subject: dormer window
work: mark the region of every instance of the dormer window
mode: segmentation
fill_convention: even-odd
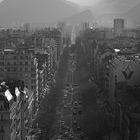
[[[0,102],[0,109],[2,112],[5,108],[4,107],[4,103],[2,102]]]

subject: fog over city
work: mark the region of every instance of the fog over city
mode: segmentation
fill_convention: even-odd
[[[0,140],[140,140],[140,0],[0,0]]]
[[[69,17],[82,11],[87,10],[87,9],[91,11],[93,15],[99,24],[104,24],[108,26],[111,26],[111,20],[115,17],[121,17],[126,18],[131,24],[132,22],[131,26],[135,26],[140,23],[139,10],[140,4],[139,0],[87,0],[3,0],[0,5],[0,19],[1,17],[0,24],[2,26],[13,26],[18,25],[18,26],[24,23],[29,22],[35,25],[45,24],[59,21],[67,17]]]

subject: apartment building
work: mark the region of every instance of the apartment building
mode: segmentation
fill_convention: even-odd
[[[22,92],[21,93],[17,90],[16,89],[17,101],[15,102],[12,100],[10,100],[10,121],[11,119],[10,132],[11,130],[10,140],[21,140],[25,139],[26,135],[27,135],[28,131],[25,124],[26,124],[27,118],[28,120],[28,95]]]
[[[4,50],[0,52],[1,53],[0,58],[0,81],[2,82],[4,80],[10,79],[23,80],[25,84],[25,88],[26,87],[34,91],[36,82],[35,79],[36,75],[35,74],[35,69],[33,55],[31,52],[23,50],[24,49],[20,50],[8,49],[4,49]]]
[[[0,93],[0,140],[9,140],[10,138],[10,115],[9,104],[7,98],[2,94],[4,93]]]

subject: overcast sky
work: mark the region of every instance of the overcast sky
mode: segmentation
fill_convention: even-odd
[[[69,1],[79,5],[80,6],[86,6],[95,5],[99,3],[100,3],[101,0],[67,0],[65,1]]]
[[[91,6],[92,4],[92,6],[104,3],[108,4],[112,4],[117,3],[121,5],[121,3],[124,3],[124,1],[127,5],[127,3],[131,4],[129,3],[135,3],[133,4],[140,2],[139,0],[67,0],[65,1],[69,1],[77,4],[81,6]]]
[[[139,3],[140,3],[140,0],[65,0],[68,1],[72,2],[84,8],[85,6],[87,7],[91,7],[97,11],[95,12],[100,12],[98,13],[102,12],[106,13],[113,12],[123,12],[127,11]]]
[[[0,25],[12,24],[24,22],[42,22],[42,23],[46,22],[50,22],[61,19],[65,17],[68,17],[72,15],[77,13],[82,10],[89,9],[93,12],[93,14],[115,13],[119,12],[119,13],[127,11],[133,7],[138,3],[140,3],[140,0],[3,0],[0,5]]]
[[[26,22],[35,23],[43,23],[52,22],[63,18],[68,17],[80,11],[78,5],[73,4],[69,4],[66,0],[4,0],[0,5],[0,25],[14,24],[18,25],[18,24]]]
[[[90,9],[92,11],[94,18],[95,16],[96,21],[99,25],[112,26],[114,17],[115,18],[124,18],[126,23],[127,23],[126,25],[127,27],[131,27],[135,26],[135,27],[140,25],[140,0],[67,0],[65,1],[69,1],[78,5],[82,8],[85,9]]]

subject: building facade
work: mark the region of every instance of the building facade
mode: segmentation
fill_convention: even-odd
[[[10,116],[9,103],[7,99],[3,94],[4,93],[0,93],[0,139],[3,140],[10,140]]]
[[[30,135],[30,131],[32,128],[32,122],[35,116],[35,96],[34,92],[25,88],[24,93],[23,92],[19,92],[16,88],[17,101],[10,100],[10,118],[11,122],[10,129],[10,140],[23,140],[29,136]]]
[[[139,119],[140,113],[139,108],[140,104],[139,100],[140,98],[138,92],[139,94],[140,88],[140,73],[139,75],[140,67],[140,57],[139,53],[134,53],[136,54],[130,53],[121,53],[119,54],[113,54],[113,56],[107,59],[106,55],[106,60],[99,64],[103,66],[99,68],[100,71],[102,67],[103,69],[104,70],[100,73],[102,76],[102,83],[103,83],[108,95],[108,100],[113,113],[115,118],[114,120],[115,136],[113,135],[114,136],[110,139],[114,139],[117,135],[117,139],[128,140],[138,140],[140,137],[140,117]]]
[[[47,85],[50,77],[49,62],[49,55],[47,54],[37,54],[35,60],[34,58],[34,63],[36,67],[36,107],[38,108],[40,107],[40,103],[43,97],[45,96],[46,92]]]
[[[109,97],[111,98],[110,101],[114,102],[115,100],[116,86],[117,86],[116,84],[120,82],[125,82],[129,85],[134,86],[139,86],[140,78],[139,79],[140,75],[139,73],[140,67],[140,61],[139,54],[134,54],[136,55],[122,56],[116,56],[114,59],[110,60],[108,65],[107,65],[109,73],[108,78],[107,76],[109,88]]]
[[[27,51],[23,50],[3,49],[5,50],[3,51],[1,51],[0,62],[0,81],[2,82],[3,80],[12,79],[23,80],[25,84],[26,87],[32,90],[36,89],[35,88],[36,81],[35,80],[36,76],[34,63],[33,54]]]
[[[10,104],[10,110],[11,114],[10,112],[11,126],[10,125],[11,133],[11,139],[9,140],[21,140],[25,139],[26,135],[27,135],[27,131],[25,127],[25,125],[27,114],[27,110],[28,112],[27,107],[28,103],[26,99],[27,99],[27,96],[23,93],[18,93],[17,100],[16,102],[13,102],[11,99]],[[15,91],[18,92],[20,91]]]

